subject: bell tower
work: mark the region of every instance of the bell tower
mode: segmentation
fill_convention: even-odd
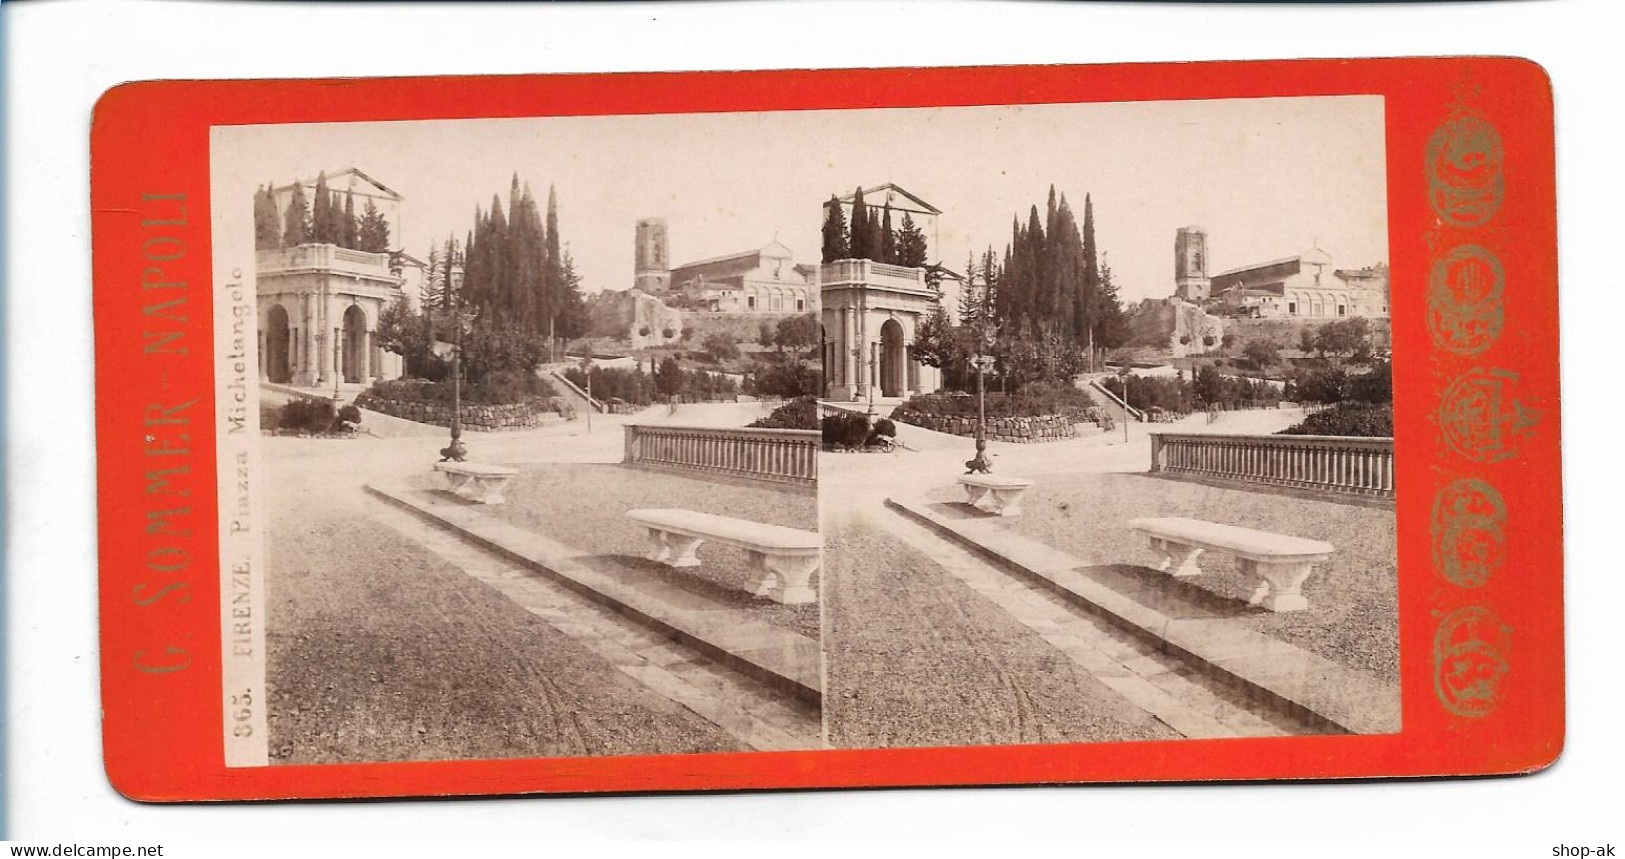
[[[1207,235],[1204,229],[1196,225],[1177,229],[1175,248],[1175,262],[1176,296],[1190,302],[1199,303],[1209,298],[1211,282],[1208,273]]]
[[[646,218],[636,221],[635,242],[635,287],[647,293],[658,294],[666,292],[670,285],[669,247],[667,240],[667,222],[662,218]]]

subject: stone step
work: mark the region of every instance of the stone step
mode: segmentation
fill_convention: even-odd
[[[821,748],[822,728],[819,709],[723,664],[657,630],[634,621],[601,604],[532,571],[530,567],[481,547],[451,528],[426,522],[419,513],[377,498],[372,516],[564,633],[651,692],[674,701],[730,733],[751,749],[768,751]]]
[[[1400,730],[1401,713],[1398,689],[1361,671],[1347,667],[1224,618],[1200,613],[1171,615],[1159,610],[1154,600],[1141,601],[1086,574],[1083,569],[1096,565],[1001,527],[984,518],[949,514],[947,505],[915,497],[893,498],[886,504],[964,546],[1155,645],[1159,651],[1185,660],[1191,667],[1231,685],[1235,692],[1258,707],[1318,725],[1326,733],[1385,734]]]
[[[618,572],[600,565],[587,565],[584,554],[539,534],[521,529],[446,493],[408,488],[397,484],[374,483],[366,485],[367,492],[451,529],[477,545],[523,565],[623,615],[660,630],[743,673],[770,684],[815,706],[822,703],[821,655],[818,641],[760,620],[747,611],[733,608],[628,570]]]

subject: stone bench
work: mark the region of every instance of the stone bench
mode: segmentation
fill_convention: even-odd
[[[1128,526],[1149,538],[1150,547],[1164,556],[1159,569],[1181,578],[1201,574],[1196,560],[1205,550],[1231,554],[1241,560],[1243,572],[1258,579],[1258,586],[1248,602],[1276,612],[1298,611],[1309,608],[1300,588],[1316,563],[1327,560],[1336,551],[1334,546],[1324,542],[1240,527],[1184,518],[1135,518]]]
[[[986,474],[967,474],[957,477],[958,482],[965,487],[967,497],[966,504],[1002,516],[1012,517],[1021,515],[1020,499],[1033,484],[1032,480]]]
[[[646,558],[677,568],[700,566],[697,548],[705,539],[742,549],[749,553],[753,569],[764,577],[753,593],[786,604],[804,604],[816,602],[817,594],[809,584],[811,575],[819,568],[822,540],[818,533],[684,509],[633,509],[624,515],[646,529],[651,546]]]
[[[466,462],[445,461],[434,464],[435,471],[445,474],[449,489],[460,497],[483,504],[500,504],[505,502],[504,494],[507,482],[518,473],[515,469],[495,465]]]

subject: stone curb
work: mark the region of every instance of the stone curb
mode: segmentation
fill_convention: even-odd
[[[1094,581],[1077,569],[1091,564],[1039,542],[984,522],[949,519],[931,510],[929,502],[919,498],[888,498],[887,505],[950,539],[1045,588],[1228,685],[1259,704],[1322,727],[1327,733],[1388,734],[1400,731],[1401,713],[1396,689],[1368,675],[1222,618],[1175,619]]]

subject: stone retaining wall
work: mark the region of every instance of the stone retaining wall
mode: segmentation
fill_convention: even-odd
[[[1077,437],[1077,428],[1072,417],[1059,415],[1042,415],[1025,417],[988,417],[987,422],[987,436],[990,440],[1021,443],[1031,443],[1055,441]],[[973,416],[931,415],[899,407],[891,413],[892,420],[932,430],[970,438],[976,435],[977,419]]]
[[[555,410],[546,402],[500,405],[466,404],[461,405],[461,424],[464,428],[477,431],[503,431],[533,428],[543,424],[547,416],[556,414]],[[358,407],[417,422],[450,427],[453,408],[450,403],[385,399],[363,392],[354,401]]]

